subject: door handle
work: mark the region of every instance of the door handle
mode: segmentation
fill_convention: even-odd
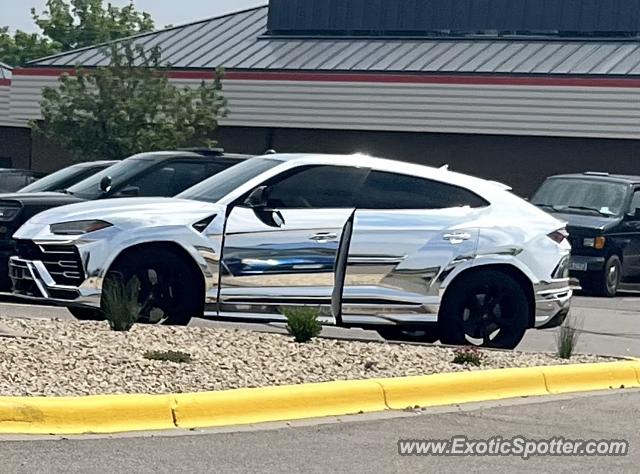
[[[453,244],[458,244],[463,242],[464,241],[469,240],[472,238],[471,234],[464,232],[461,232],[457,233],[452,233],[444,234],[443,237],[444,240],[447,240]]]
[[[339,237],[336,233],[319,233],[309,237],[309,240],[315,241],[319,243],[325,243],[330,241],[335,240]]]

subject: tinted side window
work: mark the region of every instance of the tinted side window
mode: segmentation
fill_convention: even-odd
[[[278,176],[273,184],[269,183],[269,203],[272,207],[284,209],[289,208],[349,208],[355,206],[354,200],[356,192],[365,178],[368,170],[350,167],[334,166],[310,166],[297,168],[283,175]]]
[[[634,215],[635,215],[638,210],[640,210],[640,189],[635,191],[634,192],[631,202],[629,212]]]
[[[357,201],[357,207],[364,209],[439,209],[465,206],[476,207],[483,207],[489,205],[486,201],[475,194],[463,188],[431,180],[387,172],[373,171],[369,175],[364,185],[361,189]]]

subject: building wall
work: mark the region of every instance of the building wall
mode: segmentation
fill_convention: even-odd
[[[31,144],[31,131],[29,128],[10,126],[2,126],[0,123],[0,167],[11,167],[28,169],[30,166]]]
[[[503,182],[513,187],[518,194],[526,196],[531,194],[547,176],[560,173],[591,171],[605,171],[640,175],[640,140],[587,139],[581,138],[527,137],[467,134],[412,133],[293,129],[282,128],[222,127],[217,134],[217,139],[225,149],[247,153],[261,153],[269,147],[279,152],[366,153],[377,156],[435,166],[446,164],[453,170]]]
[[[221,123],[231,126],[306,128],[310,129],[421,132],[532,136],[640,139],[640,81],[633,79],[563,79],[524,77],[375,75],[282,73],[247,73],[230,71],[224,82],[225,95],[229,100],[230,115]],[[12,80],[11,103],[11,117],[17,121],[40,118],[39,102],[43,86],[54,85],[61,70],[16,69]],[[198,85],[202,79],[211,78],[211,72],[173,71],[170,78],[178,85]]]

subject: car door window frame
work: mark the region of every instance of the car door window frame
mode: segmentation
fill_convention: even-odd
[[[429,178],[390,171],[372,169],[365,180],[359,188],[355,201],[357,210],[378,210],[382,211],[397,210],[415,210],[438,211],[446,209],[453,209],[469,207],[471,209],[479,209],[487,207],[491,204],[476,193],[464,187]],[[376,173],[383,175],[389,175],[401,177],[406,177],[411,179],[418,180],[454,189],[458,189],[477,200],[482,205],[456,205],[444,207],[428,207],[424,206],[416,207],[375,207],[370,205],[366,205],[366,197],[365,193],[368,179]]]

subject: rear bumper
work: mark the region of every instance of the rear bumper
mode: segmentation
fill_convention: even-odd
[[[570,284],[570,280],[567,278],[549,282],[539,283],[535,288],[535,318],[534,327],[540,329],[553,327],[561,325],[569,311],[573,294]]]

